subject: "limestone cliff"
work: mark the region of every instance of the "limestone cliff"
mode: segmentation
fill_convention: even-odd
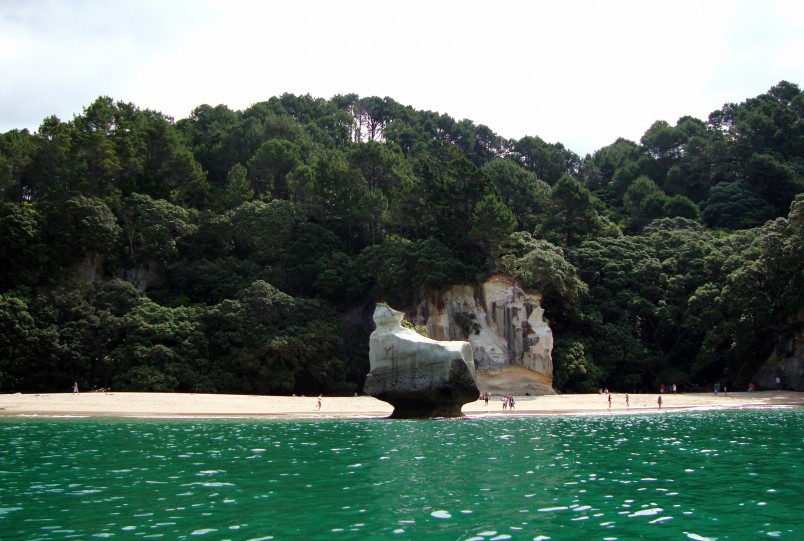
[[[426,325],[429,337],[439,340],[466,340],[473,346],[476,370],[475,377],[481,391],[523,394],[555,394],[552,385],[552,331],[544,321],[540,294],[525,292],[515,278],[507,275],[497,274],[478,286],[464,285],[455,286],[445,292],[428,294],[418,303],[411,318],[417,325]]]

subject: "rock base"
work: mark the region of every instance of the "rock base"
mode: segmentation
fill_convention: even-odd
[[[518,396],[530,395],[535,396],[557,394],[552,386],[552,378],[522,366],[507,365],[495,369],[477,370],[475,375],[477,383],[482,392],[488,392],[492,394],[502,394],[511,393]]]
[[[443,371],[440,363],[419,362],[407,369],[391,371],[379,371],[370,373],[367,377],[365,388],[367,394],[391,404],[395,408],[390,418],[412,418],[463,417],[462,406],[478,399],[479,390],[463,359],[459,358],[452,361],[446,379],[439,382],[431,380],[425,375]]]

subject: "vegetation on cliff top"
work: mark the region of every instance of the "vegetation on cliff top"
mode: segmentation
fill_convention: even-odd
[[[620,139],[586,157],[534,136],[509,141],[483,125],[401,105],[389,98],[337,96],[329,100],[286,94],[239,111],[204,104],[180,121],[102,96],[69,122],[47,117],[36,133],[13,129],[0,137],[0,391],[64,390],[75,379],[83,386],[135,390],[277,393],[350,392],[360,389],[367,370],[367,332],[360,309],[379,299],[406,307],[417,291],[439,289],[504,270],[544,293],[544,303],[555,337],[555,387],[567,391],[652,389],[665,382],[689,387],[719,381],[742,386],[776,346],[790,336],[804,296],[804,99],[798,85],[783,81],[762,95],[714,111],[706,122],[690,117],[653,123],[638,143]]]

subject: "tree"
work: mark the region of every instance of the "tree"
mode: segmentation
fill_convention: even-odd
[[[503,255],[501,261],[501,270],[512,274],[522,280],[525,286],[534,289],[542,294],[548,303],[551,300],[557,301],[560,306],[567,308],[588,293],[588,287],[579,277],[576,269],[565,257],[563,250],[547,241],[522,237],[529,251],[521,256],[510,254]]]
[[[665,199],[663,213],[666,216],[671,218],[676,217],[686,218],[697,221],[701,220],[701,212],[699,207],[691,200],[685,196],[677,194]]]
[[[209,193],[209,186],[206,175],[192,153],[184,144],[171,119],[157,112],[147,110],[135,112],[135,115],[139,129],[139,135],[143,140],[142,146],[144,150],[142,176],[136,179],[136,187],[132,190],[124,190],[124,195],[136,191],[150,195],[155,198],[164,198],[176,204],[191,205],[202,207],[206,205]],[[121,127],[120,132],[125,132]]]
[[[319,225],[308,222],[300,222],[295,225],[281,259],[280,264],[286,277],[287,291],[294,295],[313,297],[321,291],[322,279],[331,285],[324,287],[328,296],[339,297],[338,293],[328,288],[335,286],[333,279],[341,288],[337,291],[342,294],[351,289],[348,277],[340,274],[341,268],[335,261],[342,254],[343,245],[334,233]],[[323,273],[328,274],[322,278]]]
[[[43,188],[39,186],[39,180],[28,178],[32,166],[36,163],[35,156],[36,149],[34,139],[27,130],[12,130],[0,135],[0,201],[19,202],[24,200],[29,201],[38,198]]]
[[[783,357],[796,335],[801,306],[802,260],[803,96],[797,85],[783,81],[758,97],[724,105],[705,122],[692,117],[650,125],[639,144],[621,139],[582,159],[562,146],[533,137],[506,141],[487,127],[432,111],[418,111],[385,98],[344,95],[329,100],[285,93],[240,111],[204,104],[179,123],[160,113],[101,96],[70,122],[47,117],[35,133],[17,129],[0,135],[0,387],[30,390],[59,390],[78,377],[81,386],[244,392],[319,392],[361,383],[367,371],[369,308],[376,299],[411,307],[421,295],[480,280],[494,270],[516,273],[530,287],[542,289],[555,339],[555,384],[563,390],[588,391],[604,385],[625,390],[650,389],[668,380],[695,387],[721,379],[743,382],[772,351]]]
[[[395,305],[405,305],[411,301],[416,291],[421,289],[432,290],[443,289],[454,283],[460,283],[466,279],[468,269],[460,261],[443,243],[433,238],[415,242],[392,235],[382,243],[365,248],[357,258],[355,267],[360,272],[361,280],[366,286],[371,299],[384,300]]]
[[[195,108],[187,119],[180,120],[177,124],[177,129],[188,142],[202,169],[208,173],[209,181],[214,189],[218,189],[223,186],[228,172],[236,163],[244,163],[255,150],[242,146],[237,136],[241,121],[241,115],[224,105],[211,106],[204,104]]]
[[[57,200],[69,195],[76,187],[71,159],[74,144],[75,132],[71,125],[62,122],[55,116],[50,116],[44,120],[32,138],[32,158],[24,176],[27,191],[32,198],[38,200]]]
[[[645,146],[651,156],[657,160],[661,160],[679,158],[681,151],[681,147],[686,138],[684,133],[677,129],[671,126],[665,121],[660,120],[655,122],[645,133],[641,139],[642,146]]]
[[[349,161],[359,176],[360,181],[368,190],[379,189],[388,197],[402,184],[411,180],[412,173],[410,167],[397,147],[387,144],[381,144],[375,141],[370,141],[364,144],[352,146],[349,153]]]
[[[364,214],[368,228],[369,243],[375,243],[380,241],[385,232],[384,227],[390,220],[389,214],[391,201],[395,199],[401,187],[412,182],[412,174],[411,169],[399,150],[390,145],[381,144],[375,141],[369,142],[351,147],[348,158],[355,177],[354,182],[362,187]]]
[[[255,194],[251,187],[247,177],[248,172],[246,168],[238,163],[233,166],[227,173],[226,181],[221,199],[223,208],[232,208],[237,207],[243,203],[251,200]]]
[[[27,300],[12,294],[0,294],[0,390],[4,392],[16,391],[20,389],[27,389],[30,383],[28,379],[33,367],[29,363],[32,353],[36,350],[38,330],[34,319],[30,313]]]
[[[662,265],[656,253],[642,238],[623,237],[623,238],[587,241],[568,251],[569,259],[578,271],[579,279],[588,285],[588,296],[579,308],[581,315],[574,327],[574,333],[583,336],[588,347],[586,351],[596,366],[603,370],[602,383],[615,389],[615,382],[625,378],[633,388],[651,388],[662,366],[662,358],[651,338],[656,328],[661,297]]]
[[[695,369],[706,378],[726,374],[730,379],[742,385],[746,384],[773,350],[775,344],[790,343],[796,331],[790,323],[796,320],[804,301],[801,289],[789,285],[799,283],[804,275],[804,219],[804,198],[799,195],[793,203],[788,217],[770,221],[760,228],[743,231],[724,239],[720,263],[725,279],[707,290],[708,295],[718,300],[712,305],[718,308],[717,318],[709,319],[704,345],[696,359]],[[710,310],[705,303],[698,303],[706,310]]]
[[[187,211],[164,200],[154,199],[146,195],[133,194],[124,200],[117,212],[120,218],[128,247],[128,255],[132,264],[150,261],[165,264],[178,255],[177,246],[181,238],[194,232],[197,228],[191,221]]]
[[[32,205],[25,203],[21,204],[13,203],[0,203],[0,265],[4,270],[0,275],[0,291],[5,291],[18,285],[28,284],[33,285],[41,278],[47,258],[43,252],[45,248],[42,244],[45,225],[45,220],[41,213]]]
[[[636,143],[619,137],[613,144],[602,148],[594,153],[592,160],[600,172],[602,185],[606,186],[615,181],[615,175],[620,170],[630,166],[635,165],[641,154],[641,149]],[[629,181],[638,176],[638,171],[627,175],[631,177]],[[624,192],[628,185],[621,187],[620,193]],[[624,182],[615,182],[615,184],[622,186]]]
[[[742,180],[731,183],[722,182],[712,188],[706,200],[702,202],[702,215],[705,223],[711,227],[720,227],[732,229],[742,229],[756,226],[764,222],[773,215],[773,208],[762,198],[755,193],[747,182]]]
[[[363,246],[369,228],[367,223],[373,215],[364,206],[366,192],[365,187],[354,181],[355,175],[345,152],[338,150],[331,150],[322,154],[314,165],[312,178],[294,176],[294,186],[301,186],[297,179],[312,182],[308,187],[310,216],[323,225],[337,234],[344,242],[348,251]]]
[[[57,205],[46,206],[48,243],[53,246],[55,254],[64,265],[83,259],[105,258],[109,259],[118,257],[122,238],[122,231],[112,210],[100,199],[75,196]]]
[[[501,200],[511,211],[515,216],[519,228],[525,230],[532,230],[541,215],[547,208],[550,187],[533,173],[525,169],[510,159],[497,158],[485,163],[480,170],[492,183]]]
[[[253,261],[229,256],[215,259],[180,259],[168,268],[166,288],[149,291],[149,297],[164,305],[172,307],[194,304],[213,305],[235,297],[237,293],[258,279],[276,278],[271,272]]]
[[[618,231],[609,224],[600,215],[597,209],[599,204],[592,194],[574,178],[564,175],[551,190],[548,210],[543,216],[537,231],[547,238],[565,246],[573,246],[585,239],[605,235],[619,235]]]
[[[75,118],[72,123],[74,130],[71,161],[72,178],[71,186],[85,195],[100,197],[120,194],[120,187],[116,181],[120,176],[122,165],[111,136],[115,125],[115,103],[110,97],[100,97],[84,110],[83,114]]]
[[[565,149],[561,143],[549,144],[538,137],[527,136],[514,143],[513,148],[518,160],[526,169],[536,174],[538,178],[552,186],[564,175],[572,176],[578,174],[579,158],[575,153]]]
[[[262,264],[271,264],[280,261],[283,257],[288,243],[292,240],[293,232],[300,219],[289,202],[284,200],[275,200],[268,203],[257,201],[248,202],[233,210],[230,215],[236,252],[239,256],[245,259],[251,259]]]
[[[569,339],[563,339],[555,345],[553,357],[554,366],[553,383],[554,387],[563,389],[573,392],[588,393],[597,392],[605,374],[593,361],[587,352],[587,348],[582,339],[573,337]]]
[[[215,390],[215,382],[210,376],[211,366],[206,351],[206,339],[203,329],[202,311],[192,307],[168,308],[146,300],[123,317],[123,338],[120,344],[109,356],[108,363],[113,366],[115,374],[112,385],[117,389],[132,391],[155,391],[164,392],[206,390]]]
[[[516,220],[510,209],[494,194],[487,194],[476,206],[473,215],[469,237],[479,244],[487,259],[489,269],[493,268],[499,243],[510,235],[516,229]]]
[[[653,220],[665,216],[665,209],[668,204],[668,198],[652,180],[645,176],[640,176],[630,185],[625,194],[623,200],[624,208],[630,215],[630,221],[633,228],[640,229]]]
[[[216,390],[224,392],[238,390],[257,393],[315,392],[341,385],[345,366],[339,352],[342,347],[334,315],[327,307],[313,301],[297,300],[263,281],[255,281],[233,300],[225,301],[209,310],[205,323],[211,354],[215,360],[214,369]]]
[[[249,175],[252,181],[252,187],[257,195],[269,195],[276,199],[286,199],[288,194],[287,175],[300,163],[300,152],[296,144],[287,140],[277,140],[273,139],[265,142],[260,146],[248,162]]]
[[[783,213],[787,211],[795,195],[804,191],[804,180],[793,167],[782,162],[771,155],[765,154],[753,154],[747,165],[747,180],[757,194],[774,207],[777,213]]]

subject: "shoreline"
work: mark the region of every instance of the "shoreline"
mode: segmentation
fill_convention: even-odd
[[[273,418],[278,419],[387,418],[393,410],[391,405],[368,396],[347,397],[323,396],[321,409],[317,410],[318,397],[179,393],[92,392],[77,394],[65,393],[28,393],[0,394],[0,418],[76,418],[233,419]],[[715,411],[720,410],[792,408],[804,406],[804,393],[789,391],[723,392],[716,396],[712,393],[666,393],[662,395],[662,408],[657,405],[659,394],[630,394],[630,407],[626,407],[624,393],[611,393],[612,400],[610,409],[606,394],[572,394],[516,397],[516,408],[512,411],[502,411],[500,396],[493,396],[487,405],[479,400],[464,405],[462,412],[469,418],[495,418],[507,416],[633,414],[690,411]]]

